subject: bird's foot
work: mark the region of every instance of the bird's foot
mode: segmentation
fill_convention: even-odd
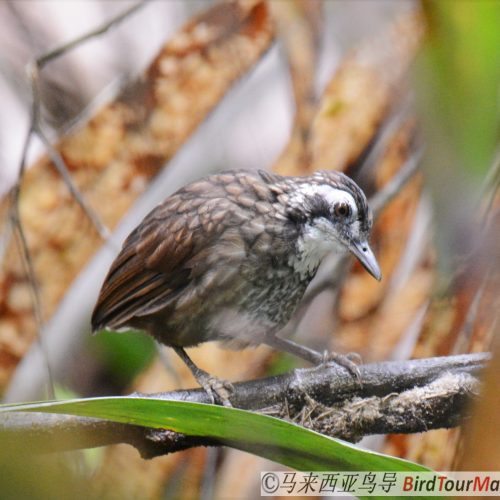
[[[217,398],[217,402],[225,406],[230,407],[232,406],[229,400],[229,397],[234,390],[233,386],[230,382],[216,378],[198,367],[191,359],[185,351],[183,347],[179,346],[173,346],[174,349],[179,356],[190,370],[198,383],[207,392],[212,404],[216,404],[216,396]]]
[[[361,385],[361,374],[358,365],[362,363],[362,358],[358,353],[352,352],[344,355],[339,353],[333,352],[324,351],[321,359],[320,364],[324,364],[332,362],[346,369],[356,380]]]
[[[266,344],[278,350],[289,353],[316,365],[321,365],[329,362],[333,362],[347,369],[352,376],[361,384],[361,375],[357,363],[361,363],[361,357],[356,353],[350,353],[346,355],[342,355],[334,352],[327,352],[321,353],[310,348],[294,342],[288,339],[276,336],[270,336],[264,340]]]
[[[196,377],[199,384],[207,393],[211,400],[212,404],[218,403],[228,407],[232,407],[229,397],[234,390],[234,386],[229,381],[218,379],[218,378],[200,370]]]

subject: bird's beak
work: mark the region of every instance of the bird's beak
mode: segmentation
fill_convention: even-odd
[[[350,242],[349,247],[350,252],[354,254],[361,263],[366,270],[376,279],[380,281],[382,277],[380,268],[376,258],[371,249],[367,241],[368,240],[354,241],[354,240]]]

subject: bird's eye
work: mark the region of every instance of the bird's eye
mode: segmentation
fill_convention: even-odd
[[[351,211],[349,204],[345,202],[339,202],[334,205],[334,214],[338,217],[346,218],[350,215]]]

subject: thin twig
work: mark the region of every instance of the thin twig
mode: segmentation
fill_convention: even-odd
[[[40,139],[44,145],[57,171],[58,171],[73,197],[81,207],[83,211],[92,223],[103,240],[106,241],[110,238],[110,232],[100,219],[100,218],[90,205],[83,194],[77,187],[73,181],[66,164],[60,153],[52,145],[46,136],[43,129],[41,114],[41,98],[38,84],[39,78],[37,68],[35,64],[29,64],[27,70],[32,90],[33,102],[33,115],[31,128],[32,134],[36,134]]]
[[[50,61],[66,53],[85,42],[91,39],[106,33],[109,30],[117,25],[146,4],[150,0],[143,0],[138,2],[93,30],[51,50],[40,56],[36,60],[36,64],[40,70],[42,68]]]
[[[36,113],[34,104],[33,103],[31,113],[30,127],[26,136],[22,151],[19,172],[17,180],[11,192],[11,200],[9,218],[17,241],[20,247],[20,251],[29,281],[31,285],[30,289],[32,296],[33,312],[37,326],[36,340],[44,358],[48,382],[48,394],[49,398],[54,398],[54,380],[52,374],[48,357],[48,353],[45,345],[43,332],[44,318],[42,302],[40,290],[34,267],[20,215],[19,200],[22,180],[26,169],[26,165],[27,155],[31,139],[34,133],[34,118]]]
[[[486,288],[486,278],[480,284],[475,292],[466,312],[464,320],[459,332],[456,343],[453,350],[456,354],[461,349],[467,349],[468,346],[471,340],[475,324],[479,314],[481,302],[482,302]]]
[[[85,196],[78,188],[75,184],[69,172],[66,164],[63,158],[56,148],[54,148],[40,127],[36,126],[36,133],[44,145],[53,163],[73,197],[77,202],[96,229],[100,236],[105,241],[109,241],[111,236],[109,229],[105,226],[98,215],[88,202]]]
[[[482,211],[483,217],[485,220],[490,213],[494,203],[494,201],[500,187],[500,144],[497,148],[491,167],[489,170],[483,185],[482,192],[480,199],[484,200]]]
[[[349,170],[356,173],[356,178],[360,184],[363,184],[365,177],[371,178],[373,171],[382,160],[386,154],[399,130],[403,128],[412,118],[414,111],[412,111],[412,101],[410,96],[407,96],[397,103],[394,108],[384,120],[374,135],[373,139]]]
[[[410,155],[398,172],[382,189],[370,198],[369,204],[372,209],[375,218],[377,218],[386,206],[398,195],[401,190],[407,183],[417,172],[421,163],[423,155],[423,147],[421,147]]]

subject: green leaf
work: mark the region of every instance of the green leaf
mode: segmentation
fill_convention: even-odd
[[[71,400],[63,402],[44,402],[40,403],[0,406],[0,412],[30,411],[67,414],[99,418],[117,422],[155,428],[164,428],[189,435],[214,438],[229,446],[261,456],[299,470],[314,471],[350,470],[363,471],[429,471],[425,467],[408,461],[361,449],[351,444],[325,436],[297,425],[272,417],[243,410],[213,405],[148,398],[126,397],[108,397]]]

